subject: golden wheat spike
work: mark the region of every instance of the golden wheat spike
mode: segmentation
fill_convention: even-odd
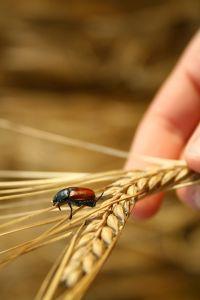
[[[54,266],[51,272],[51,276],[47,277],[36,297],[37,300],[43,299],[48,300],[53,299],[56,294],[58,286],[62,286],[62,293],[58,299],[80,299],[83,295],[96,275],[99,271],[113,248],[118,239],[121,232],[134,205],[138,200],[152,193],[176,187],[181,184],[193,183],[199,181],[200,176],[189,170],[184,166],[176,166],[172,168],[166,168],[138,174],[134,176],[127,176],[114,182],[114,183],[105,188],[104,194],[109,198],[96,209],[92,210],[92,213],[86,214],[84,219],[65,252],[59,262],[57,266]]]

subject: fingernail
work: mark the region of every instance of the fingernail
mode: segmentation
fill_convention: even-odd
[[[187,203],[191,206],[196,209],[200,209],[200,186],[190,186],[192,187],[188,187],[183,190],[182,190],[181,194],[181,198]]]
[[[188,150],[187,148],[188,155],[189,155],[196,159],[200,159],[200,135],[198,135],[191,143],[188,147]]]

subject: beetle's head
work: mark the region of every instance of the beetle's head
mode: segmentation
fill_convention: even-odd
[[[55,196],[53,198],[53,206],[56,206],[61,205],[65,203],[69,196],[69,191],[68,189],[64,189],[55,194]]]

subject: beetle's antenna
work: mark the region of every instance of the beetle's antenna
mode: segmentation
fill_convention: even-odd
[[[104,193],[104,190],[97,199],[96,197],[96,202],[100,200],[102,197]]]

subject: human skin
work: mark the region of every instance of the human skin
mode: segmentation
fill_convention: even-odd
[[[173,159],[184,158],[191,169],[200,172],[200,29],[191,41],[181,57],[173,71],[158,92],[144,116],[136,132],[125,168],[128,169],[134,168],[136,164],[134,153]],[[136,205],[133,213],[135,218],[140,219],[144,219],[152,216],[157,212],[163,200],[163,194],[161,193],[156,195],[145,198],[143,201],[139,201]],[[195,186],[182,189],[177,192],[180,199],[194,208],[200,209],[200,186]]]

